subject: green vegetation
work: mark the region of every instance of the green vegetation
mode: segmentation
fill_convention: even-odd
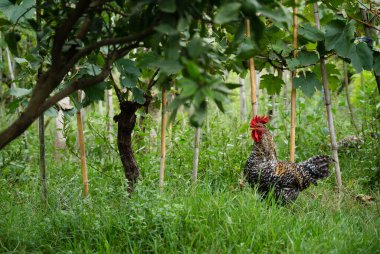
[[[38,143],[35,127],[25,133],[29,146],[26,150],[22,138],[1,151],[0,205],[0,250],[4,252],[85,253],[121,253],[125,252],[192,253],[379,253],[380,240],[379,191],[379,155],[379,141],[370,135],[379,128],[379,124],[373,124],[364,133],[365,143],[358,148],[348,149],[340,153],[344,187],[344,192],[340,195],[336,194],[334,176],[302,193],[296,203],[284,207],[276,205],[270,200],[261,200],[253,188],[246,187],[241,190],[238,182],[240,174],[251,148],[251,140],[248,134],[247,123],[239,123],[238,97],[233,95],[230,110],[224,115],[213,108],[208,118],[209,132],[204,127],[201,144],[199,179],[197,186],[191,184],[193,129],[188,125],[184,129],[179,115],[173,126],[171,144],[168,148],[165,189],[161,195],[158,189],[159,152],[159,137],[149,143],[149,137],[137,127],[134,134],[136,139],[135,149],[142,176],[133,195],[129,199],[120,161],[114,144],[109,143],[105,129],[106,119],[98,115],[95,109],[88,111],[85,129],[90,183],[90,197],[83,199],[79,160],[75,140],[76,130],[73,116],[67,130],[69,149],[61,154],[62,160],[54,160],[52,140],[54,128],[48,128],[47,133],[48,208],[41,202],[38,163]],[[311,98],[299,96],[297,122],[297,161],[319,153],[329,153],[327,133],[320,91]],[[282,98],[277,97],[278,114],[270,123],[270,127],[274,132],[280,158],[285,159],[288,153],[287,145],[289,124],[281,115],[287,112],[283,107]],[[338,140],[354,132],[348,116],[345,98],[343,93],[335,98],[334,111],[341,112],[336,119]],[[379,109],[378,105],[370,104],[371,98],[365,97],[363,103],[367,111],[366,120],[363,114],[357,115],[360,122],[369,121]],[[375,196],[376,202],[363,203],[354,198],[359,194]],[[262,113],[267,109],[268,101],[264,93],[260,102]],[[147,118],[145,125],[156,126],[154,118]],[[365,108],[359,107],[358,112]]]
[[[225,1],[137,0],[0,0],[0,252],[11,253],[368,253],[380,253],[380,190],[380,96],[380,5],[375,1],[329,1],[237,0]],[[241,180],[242,171],[252,148],[248,118],[252,117],[251,107],[241,112],[240,104],[251,104],[248,77],[256,72],[261,75],[258,102],[259,115],[268,114],[272,116],[268,125],[276,143],[279,159],[287,160],[289,155],[290,131],[290,96],[292,83],[292,99],[296,99],[296,124],[295,128],[296,162],[318,154],[337,154],[332,128],[333,116],[337,140],[357,141],[338,149],[344,188],[338,193],[333,168],[331,177],[301,193],[295,203],[281,206],[270,197],[266,200]],[[166,91],[168,117],[165,180],[162,193],[159,188],[160,150],[160,127],[159,110],[163,91]],[[84,132],[90,186],[88,197],[84,197],[75,113],[84,112]],[[197,183],[192,182],[194,126],[202,129]],[[331,91],[332,111],[328,109],[329,131],[325,109]],[[245,98],[240,83],[245,78]],[[55,136],[60,136],[61,144],[56,143]],[[44,161],[47,174],[44,182]],[[106,107],[100,106],[104,98]]]

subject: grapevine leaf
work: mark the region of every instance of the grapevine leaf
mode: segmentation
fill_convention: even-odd
[[[320,81],[317,77],[315,73],[308,71],[307,70],[306,75],[302,72],[299,77],[294,78],[293,83],[295,88],[300,88],[303,93],[307,96],[310,97],[314,94],[316,90],[321,90],[322,86],[322,85]]]
[[[260,88],[265,88],[267,91],[269,95],[279,94],[281,90],[281,87],[285,84],[283,80],[280,78],[271,74],[266,74],[261,77],[260,86]]]
[[[225,4],[219,9],[214,19],[214,22],[217,24],[224,24],[229,22],[238,18],[239,13],[241,5],[240,3],[234,2],[236,3],[231,3]]]

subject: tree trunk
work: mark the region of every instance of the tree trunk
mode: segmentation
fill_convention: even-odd
[[[137,163],[135,159],[132,147],[132,133],[136,123],[136,111],[141,106],[136,103],[128,101],[124,101],[120,103],[120,108],[121,112],[113,118],[118,124],[117,144],[118,144],[119,153],[124,169],[125,176],[128,181],[128,187],[127,189],[129,193],[133,192],[136,183],[140,175]]]
[[[291,123],[290,144],[290,161],[294,162],[295,160],[295,131],[296,125],[295,121],[296,113],[296,90],[294,86],[294,82],[293,81],[296,76],[296,71],[292,71],[292,79],[291,100]],[[298,45],[297,41],[298,33],[298,16],[297,0],[295,0],[294,3],[295,5],[293,9],[293,47],[294,49],[293,53],[295,59],[297,56],[297,49]]]
[[[337,142],[336,141],[336,137],[331,106],[331,101],[330,92],[328,86],[327,75],[324,56],[322,54],[320,58],[321,67],[322,81],[324,90],[326,109],[327,113],[331,144],[334,162],[335,165],[336,181],[338,187],[338,191],[341,192],[342,190],[342,182],[339,162]],[[315,19],[316,27],[320,30],[320,24],[318,10],[318,3],[313,3]]]

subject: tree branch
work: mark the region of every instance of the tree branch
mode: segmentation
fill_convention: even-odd
[[[57,66],[57,65],[60,61],[61,50],[70,32],[75,24],[89,6],[91,4],[91,0],[80,0],[75,9],[68,18],[61,23],[60,27],[56,29],[56,32],[54,38],[52,52],[52,64],[53,66]]]
[[[85,56],[89,55],[92,51],[101,47],[104,46],[120,44],[135,42],[134,44],[124,47],[129,50],[130,46],[134,48],[138,46],[138,42],[150,35],[154,32],[153,27],[151,27],[146,30],[140,33],[122,37],[111,38],[105,39],[101,41],[95,42],[78,51],[68,62],[66,66],[66,69],[71,69],[76,63],[78,61]]]

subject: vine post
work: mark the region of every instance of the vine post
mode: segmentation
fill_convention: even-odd
[[[292,76],[291,81],[292,79],[291,98],[291,123],[290,144],[290,161],[294,162],[295,160],[295,132],[296,104],[296,90],[294,86],[294,78],[295,78],[297,74],[296,70],[295,70],[293,71],[292,72]],[[294,58],[296,58],[298,54],[297,49],[298,45],[297,41],[298,33],[298,9],[297,4],[298,4],[297,0],[294,0],[293,15],[293,47],[294,49],[293,54]]]
[[[84,188],[83,193],[84,197],[88,196],[89,189],[88,178],[86,161],[85,148],[84,140],[83,125],[81,111],[79,108],[76,114],[77,118],[78,137],[80,150],[81,163],[82,179]],[[81,91],[78,91],[78,100],[81,101],[82,95]]]
[[[167,102],[166,95],[166,90],[164,87],[162,90],[162,100],[161,115],[162,113],[161,122],[161,149],[160,168],[159,187],[161,192],[163,191],[164,183],[165,164],[166,154],[166,138],[165,140],[166,134],[166,106]]]
[[[196,183],[197,179],[198,172],[199,156],[199,151],[200,137],[201,129],[198,125],[195,130],[194,147],[194,155],[193,164],[192,179],[193,183]]]
[[[256,75],[255,70],[254,59],[252,56],[249,60],[250,79],[251,89],[251,98],[252,110],[252,114],[253,116],[257,115],[257,107],[256,84]],[[247,17],[246,22],[246,32],[247,38],[251,38],[250,23],[250,21]]]
[[[339,161],[338,150],[335,131],[331,106],[331,102],[330,91],[328,85],[327,74],[324,56],[322,54],[320,57],[322,80],[326,108],[330,135],[331,145],[333,156],[335,167],[336,178],[336,182],[338,187],[338,192],[342,192],[342,182]],[[313,4],[315,21],[317,29],[320,29],[320,21],[318,11],[318,3]]]

